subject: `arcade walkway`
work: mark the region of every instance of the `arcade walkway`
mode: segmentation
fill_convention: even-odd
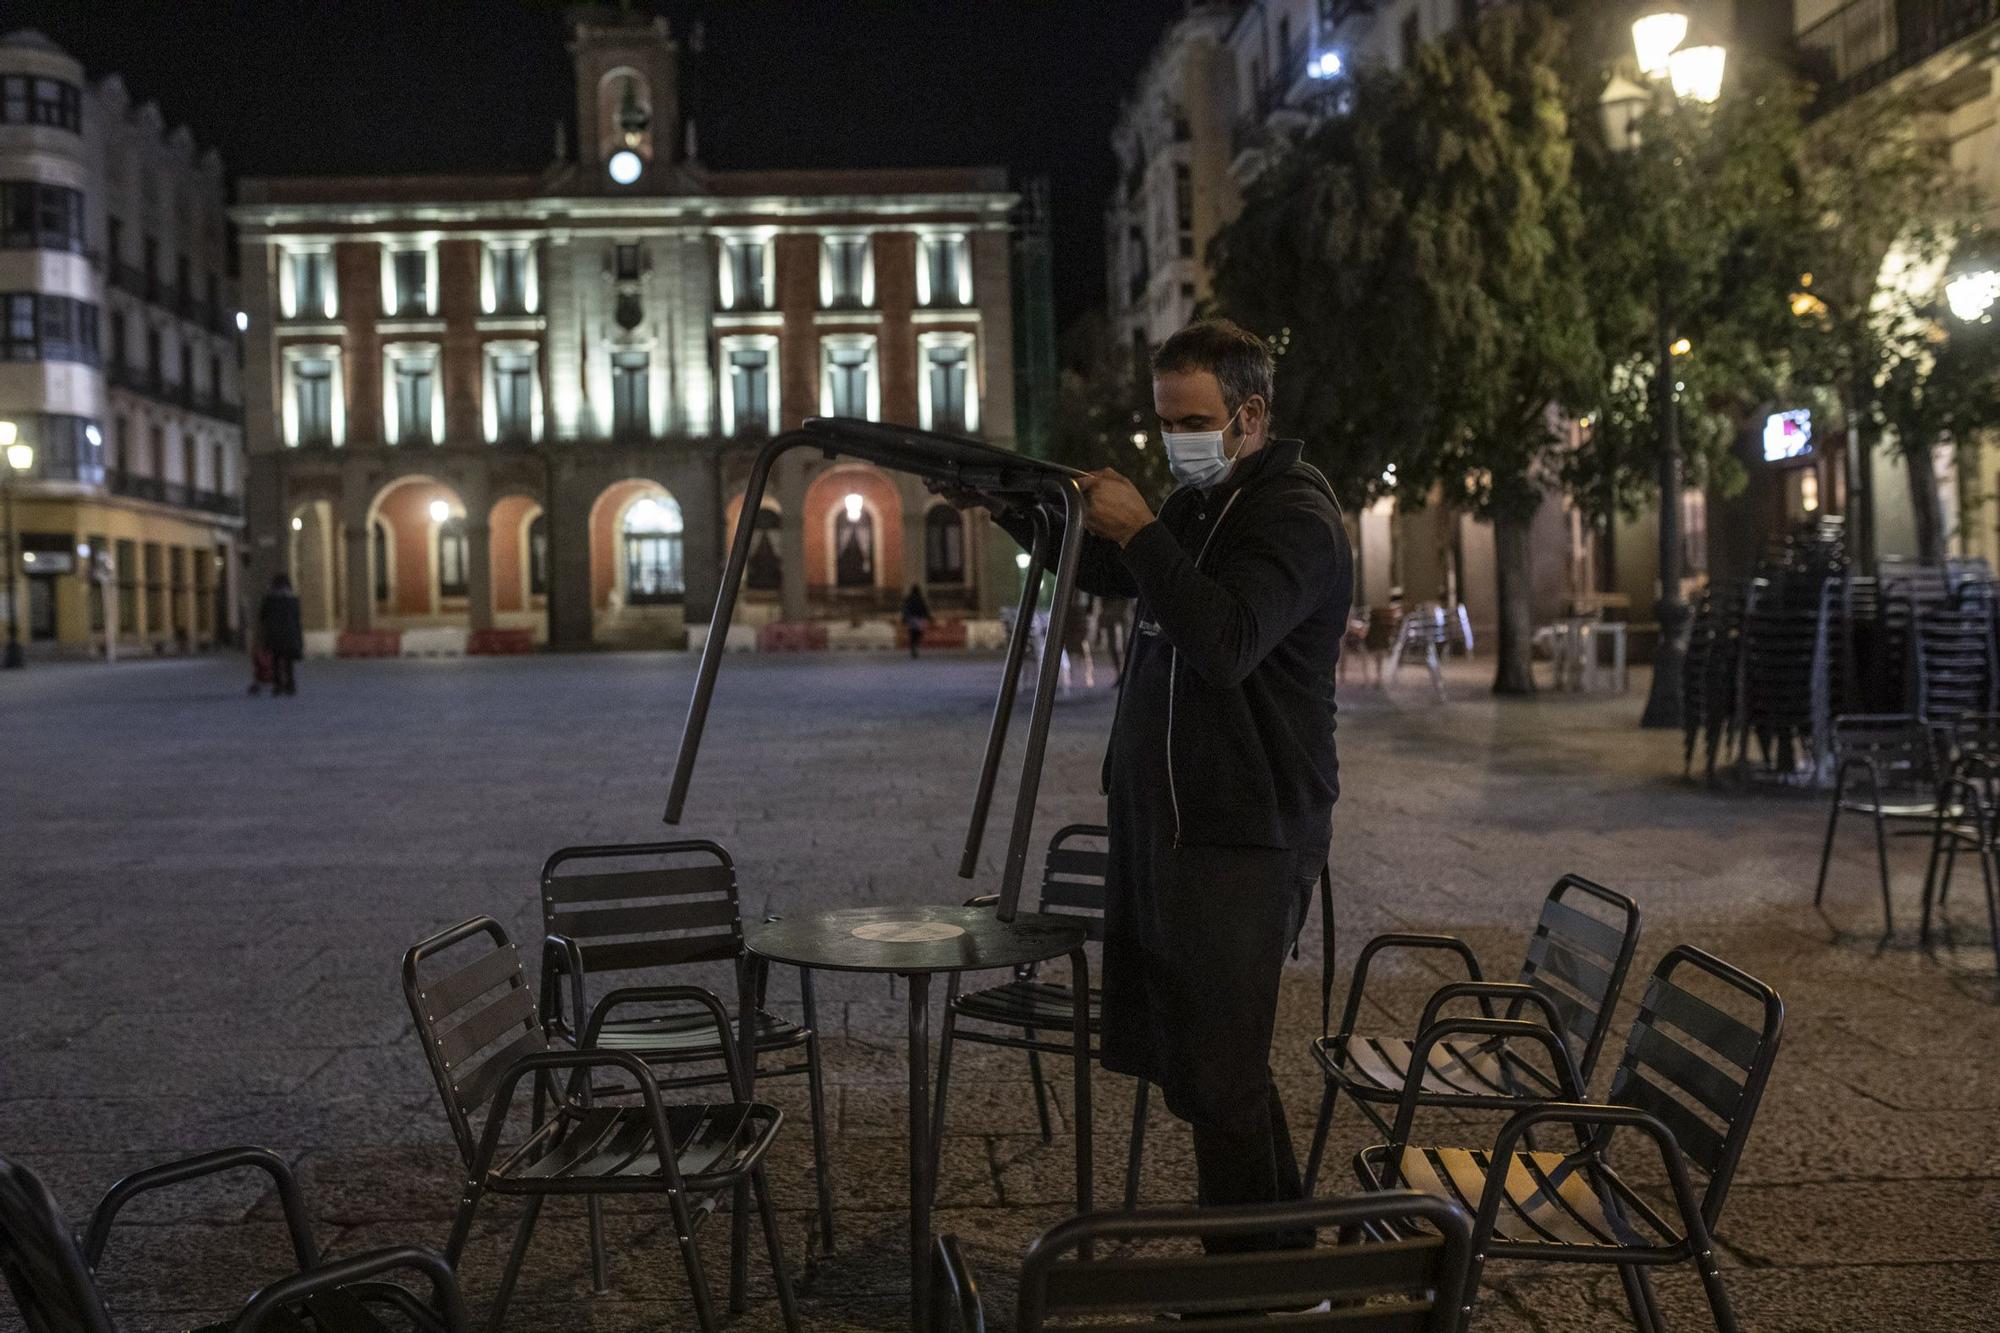
[[[268,1143],[301,1161],[322,1240],[338,1249],[444,1238],[455,1190],[449,1134],[402,1008],[396,969],[403,946],[437,924],[488,911],[533,940],[535,868],[559,844],[658,837],[668,751],[678,734],[692,664],[678,656],[308,663],[296,699],[246,698],[236,659],[37,667],[0,678],[0,889],[10,928],[0,935],[0,1149],[43,1171],[75,1217],[122,1171],[169,1154],[242,1141]],[[1553,878],[1573,869],[1635,894],[1648,914],[1637,973],[1681,940],[1706,946],[1779,985],[1791,1008],[1787,1045],[1723,1222],[1728,1279],[1745,1327],[1761,1331],[1986,1329],[2000,1297],[2000,1010],[1978,927],[1976,875],[1953,897],[1962,949],[1929,960],[1902,942],[1878,957],[1869,938],[1832,942],[1807,905],[1823,809],[1817,801],[1718,795],[1679,782],[1678,740],[1631,729],[1641,699],[1497,705],[1465,674],[1444,709],[1413,683],[1388,701],[1357,685],[1346,691],[1339,855],[1342,975],[1361,938],[1383,928],[1458,930],[1503,972]],[[889,900],[957,901],[971,890],[951,873],[996,662],[735,658],[724,675],[685,829],[735,849],[749,911]],[[797,1117],[774,1165],[810,1328],[895,1328],[903,1280],[902,1005],[878,979],[823,990],[837,1112],[838,1255],[808,1266],[812,1162],[797,1079],[766,1088]],[[961,1047],[939,1222],[965,1237],[1004,1327],[1014,1264],[1031,1236],[1065,1211],[1070,1144],[1041,1145],[1018,1057]],[[112,1249],[105,1280],[130,1328],[170,1328],[241,1298],[248,1264],[274,1271],[284,1244],[271,1199],[239,1181],[148,1206]],[[581,1208],[547,1209],[510,1322],[521,1330],[684,1328],[691,1322],[669,1228],[655,1215],[614,1213],[611,1297],[589,1298]],[[1475,1327],[1498,1332],[1625,1328],[1616,1275],[1499,1267]],[[1059,708],[1042,827],[1097,816],[1096,767],[1112,699],[1102,680]],[[1304,1051],[1319,1022],[1315,925],[1288,978],[1278,1067],[1301,1137],[1317,1094]],[[1130,1085],[1099,1082],[1100,1200],[1117,1196]],[[1156,1123],[1144,1191],[1161,1202],[1191,1195],[1186,1136]],[[1858,830],[1836,869],[1835,918],[1865,934],[1873,885]],[[485,1225],[467,1259],[474,1305],[489,1297],[513,1213]],[[1685,1275],[1663,1282],[1674,1327],[1707,1327]],[[1434,977],[1386,973],[1383,994],[1412,1012]],[[1904,919],[1912,923],[1920,854],[1899,848]],[[1339,1183],[1360,1122],[1343,1114],[1330,1180]],[[767,1298],[737,1328],[778,1327]]]

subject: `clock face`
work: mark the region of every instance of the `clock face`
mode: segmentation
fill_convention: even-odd
[[[607,164],[608,174],[613,182],[620,185],[630,185],[638,180],[643,170],[643,161],[637,153],[629,149],[622,149],[611,156]]]

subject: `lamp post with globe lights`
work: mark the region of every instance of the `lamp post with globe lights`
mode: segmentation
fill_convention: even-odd
[[[1677,728],[1682,722],[1683,635],[1690,613],[1682,594],[1682,467],[1676,358],[1692,350],[1675,330],[1669,255],[1656,255],[1655,319],[1659,510],[1657,524],[1659,589],[1656,610],[1659,629],[1651,687],[1641,721],[1642,727]],[[1721,95],[1727,52],[1721,44],[1689,40],[1692,28],[1689,12],[1671,0],[1645,4],[1631,26],[1637,78],[1623,71],[1613,73],[1600,99],[1603,133],[1611,152],[1630,156],[1640,147],[1648,121],[1712,105]]]
[[[25,663],[18,630],[18,598],[20,557],[17,550],[13,508],[14,480],[17,474],[24,474],[34,466],[33,446],[19,441],[17,425],[11,421],[0,421],[0,451],[4,451],[5,468],[0,470],[0,493],[4,493],[7,618],[7,639],[0,667],[19,670]]]

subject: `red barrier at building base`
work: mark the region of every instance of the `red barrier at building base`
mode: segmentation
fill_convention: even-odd
[[[473,631],[468,636],[466,652],[470,655],[494,655],[525,654],[534,652],[533,630],[520,628],[493,628]]]
[[[347,658],[397,657],[401,652],[401,632],[392,628],[360,631],[342,631],[337,639],[335,652],[337,657]]]
[[[964,649],[968,642],[968,633],[965,621],[961,619],[933,620],[924,632],[922,647],[926,649]],[[898,621],[896,639],[898,647],[907,649],[909,642],[907,626]]]
[[[828,627],[820,623],[797,623],[775,622],[760,627],[757,634],[757,652],[781,652],[826,651],[829,645]]]

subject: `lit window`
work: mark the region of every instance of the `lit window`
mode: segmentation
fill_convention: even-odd
[[[469,591],[468,558],[468,540],[465,520],[460,516],[445,519],[438,527],[437,542],[438,595],[442,598],[466,597]]]
[[[392,277],[393,289],[389,312],[397,316],[416,316],[430,313],[429,253],[423,250],[398,250],[392,256]]]
[[[301,445],[329,445],[333,443],[332,413],[332,383],[333,363],[329,357],[302,357],[293,362],[296,420],[296,442]]]
[[[492,278],[492,289],[487,308],[490,313],[509,314],[531,313],[535,304],[531,296],[530,252],[526,244],[489,247],[488,253]]]
[[[822,254],[821,293],[822,305],[828,308],[864,308],[873,305],[873,267],[868,236],[830,236],[825,239]]]
[[[334,318],[336,311],[335,288],[333,278],[331,253],[325,250],[296,251],[289,254],[286,269],[290,282],[290,294],[281,292],[281,305],[286,317],[308,318]]]
[[[660,604],[680,601],[685,591],[683,564],[683,521],[680,507],[672,497],[663,494],[642,496],[625,513],[622,535],[625,553],[627,604]]]
[[[933,584],[961,584],[965,582],[964,527],[958,512],[948,504],[938,504],[929,509],[925,519],[925,554],[926,580]]]
[[[765,335],[741,335],[723,338],[721,342],[727,377],[721,402],[723,434],[730,436],[756,436],[770,433],[777,416],[777,383],[775,374],[778,344],[776,337]]]
[[[829,416],[875,420],[879,415],[879,393],[874,373],[875,347],[873,338],[826,340],[823,356],[822,414]]]
[[[427,445],[435,442],[433,427],[433,392],[435,359],[428,351],[394,355],[392,362],[394,391],[392,401],[395,415],[390,432],[394,443],[406,445]]]
[[[727,310],[757,311],[771,309],[772,259],[770,246],[765,240],[736,238],[725,241],[721,247],[720,306]]]
[[[972,335],[961,333],[932,333],[919,336],[924,371],[919,386],[920,424],[927,429],[963,433],[979,430],[979,406],[974,375]]]
[[[612,428],[614,436],[626,437],[650,434],[650,420],[648,387],[649,373],[649,356],[642,352],[620,352],[613,355],[612,370]]]
[[[491,438],[502,443],[526,443],[534,438],[534,357],[528,352],[496,352],[489,359],[493,411]]]
[[[919,305],[934,307],[969,306],[972,302],[972,276],[969,249],[964,233],[924,235],[920,244],[917,280]]]

